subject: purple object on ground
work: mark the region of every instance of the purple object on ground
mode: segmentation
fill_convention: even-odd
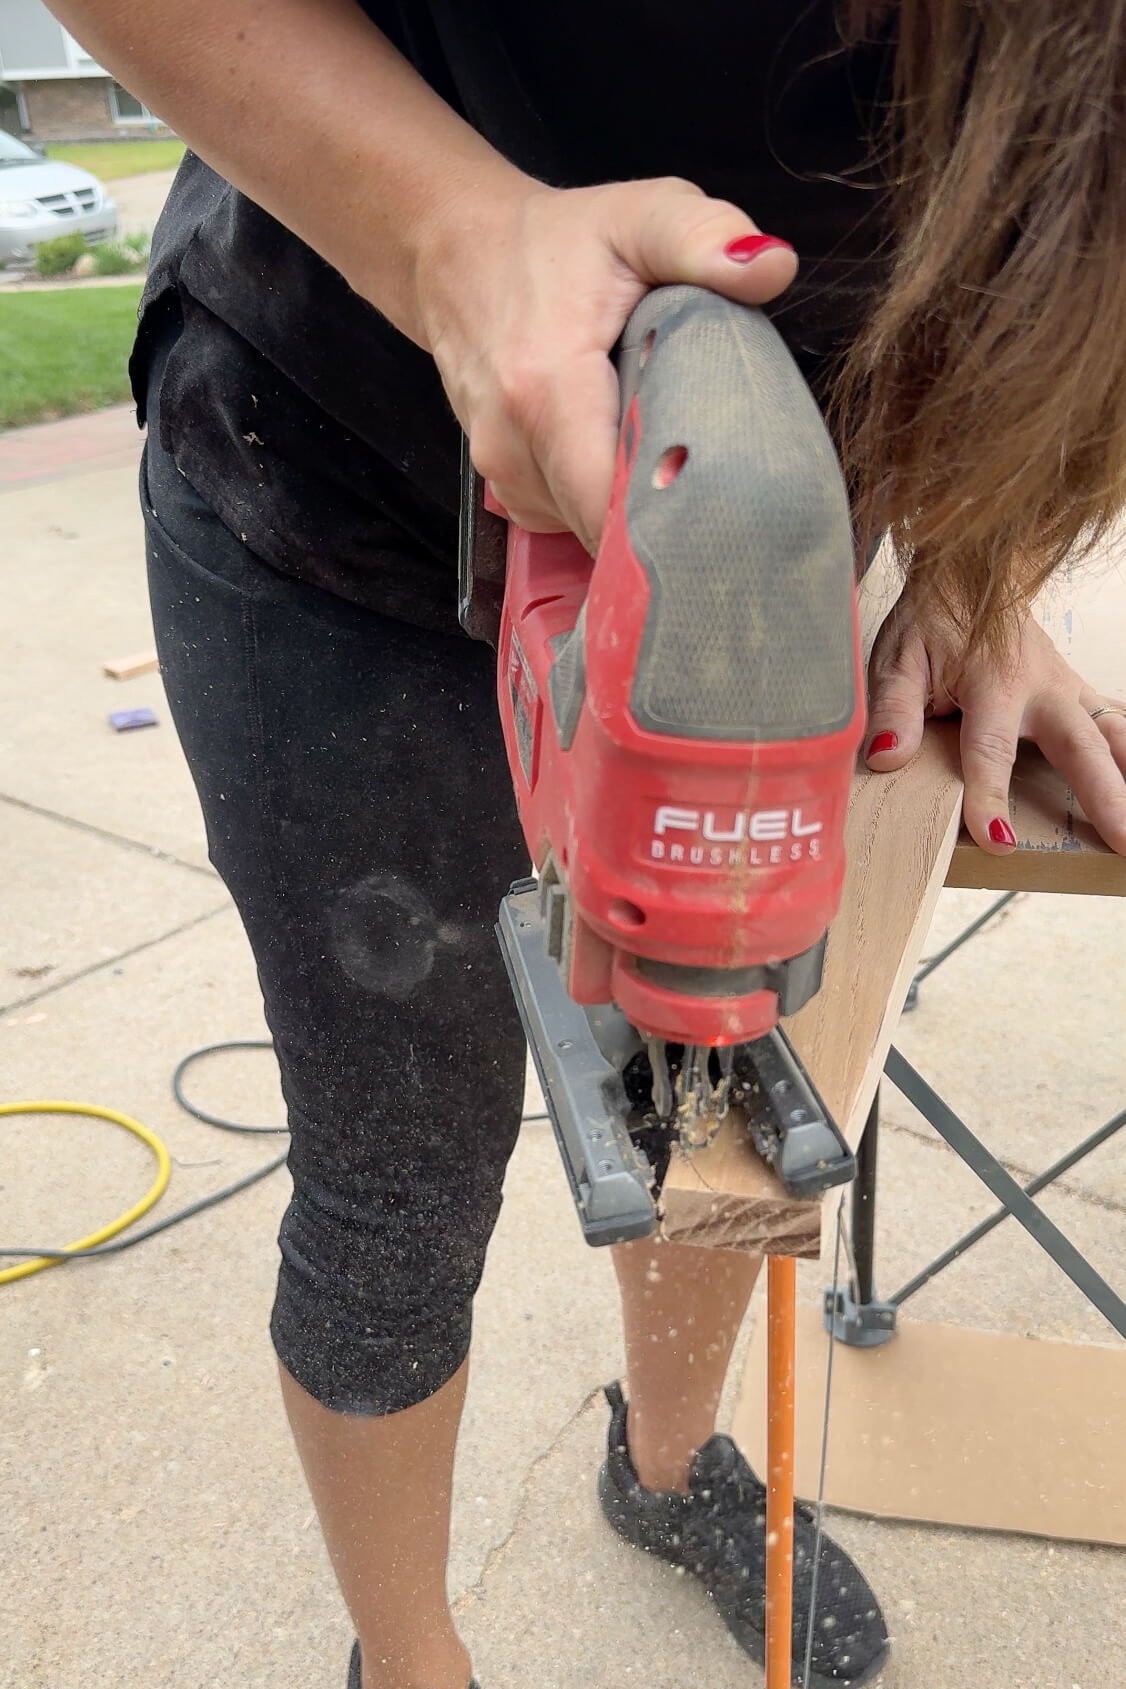
[[[109,722],[115,730],[119,732],[158,724],[158,719],[152,709],[145,707],[135,708],[111,712],[108,717]]]

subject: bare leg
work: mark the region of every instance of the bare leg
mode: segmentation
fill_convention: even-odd
[[[686,1491],[692,1455],[714,1433],[716,1413],[733,1345],[761,1264],[761,1256],[643,1240],[614,1247],[613,1256],[621,1294],[630,1398],[628,1428],[630,1455],[641,1482],[649,1488]]]
[[[326,1409],[280,1368],[283,1397],[333,1568],[355,1625],[363,1657],[364,1689],[466,1689],[470,1676],[470,1662],[453,1625],[445,1589],[453,1460],[468,1371],[467,1362],[432,1398],[401,1412],[376,1418],[340,1414]]]

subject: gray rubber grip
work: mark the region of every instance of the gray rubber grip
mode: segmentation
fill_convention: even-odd
[[[845,727],[856,704],[851,601],[854,558],[848,501],[837,456],[816,403],[777,332],[762,313],[698,288],[676,287],[651,291],[629,319],[618,356],[624,413],[637,392],[642,437],[627,489],[626,512],[631,543],[650,581],[650,598],[630,703],[638,724],[653,732],[727,740],[768,741],[818,736]],[[653,482],[666,450],[688,449],[681,472],[665,487]]]

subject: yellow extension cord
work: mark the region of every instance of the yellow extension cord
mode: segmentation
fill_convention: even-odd
[[[0,1105],[0,1117],[36,1114],[70,1114],[105,1120],[128,1131],[141,1140],[153,1151],[157,1162],[157,1174],[150,1188],[138,1202],[104,1227],[65,1247],[69,1251],[75,1252],[93,1248],[120,1233],[151,1209],[166,1189],[171,1173],[171,1159],[166,1145],[153,1131],[134,1119],[118,1111],[97,1106],[63,1101],[28,1101]],[[41,1256],[0,1270],[0,1284],[10,1283],[62,1263],[67,1257]]]

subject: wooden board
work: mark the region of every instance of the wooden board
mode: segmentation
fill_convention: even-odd
[[[1121,1429],[1126,1422],[1126,1346],[1102,1347],[904,1322],[892,1343],[871,1351],[836,1345],[825,1495],[830,1504],[871,1515],[1126,1545],[1126,1457]],[[802,1308],[798,1316],[796,1482],[800,1496],[817,1495],[827,1341],[817,1309]],[[764,1470],[765,1319],[757,1321],[733,1428],[751,1463]]]
[[[957,836],[962,790],[955,729],[949,722],[929,726],[919,754],[902,770],[890,775],[859,771],[854,779],[846,831],[847,870],[840,912],[829,933],[822,989],[807,1006],[783,1024],[830,1111],[853,1146],[858,1143],[907,992],[920,958]]]
[[[981,850],[962,828],[947,875],[948,886],[1126,897],[1126,858],[1111,851],[1099,837],[1064,780],[1054,771],[1034,746],[1023,744],[1014,769],[1010,814],[1020,848],[1005,857],[994,857]],[[1126,629],[1122,632],[1126,651]]]
[[[960,833],[947,882],[952,886],[1126,896],[1126,858],[1112,853],[1095,832],[1068,786],[1032,745],[1020,747],[1012,788],[1011,817],[1019,848],[1007,857],[992,857],[978,848],[966,832]],[[1126,700],[1126,576],[1121,565],[1102,558],[1083,568],[1066,568],[1041,596],[1036,608],[1037,617],[1067,661],[1100,693]]]
[[[962,788],[955,724],[945,722],[929,724],[919,752],[905,768],[893,774],[873,774],[860,764],[853,779],[846,828],[846,872],[840,911],[830,930],[822,989],[809,1005],[783,1024],[830,1110],[853,1148],[858,1143],[910,982],[918,963],[958,833]],[[858,602],[865,665],[877,633],[897,599],[902,581],[886,545],[863,578]]]

